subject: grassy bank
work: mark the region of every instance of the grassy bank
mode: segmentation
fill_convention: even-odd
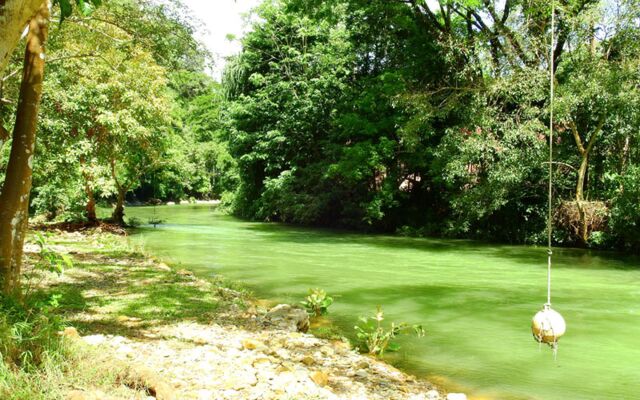
[[[0,325],[0,351],[4,360],[0,365],[0,398],[10,400],[64,399],[73,397],[75,392],[110,394],[104,398],[148,399],[148,390],[135,383],[128,365],[73,338],[76,331],[81,335],[103,334],[142,338],[149,328],[179,321],[207,322],[220,318],[220,314],[232,307],[244,307],[244,292],[232,289],[220,280],[205,281],[197,280],[187,271],[173,269],[145,255],[138,249],[131,248],[124,237],[95,231],[82,233],[49,233],[43,249],[36,245],[37,237],[33,233],[26,248],[25,297],[22,303],[3,301]],[[73,264],[60,271],[51,265],[42,265],[42,251],[68,257]],[[70,327],[68,335],[59,334]]]

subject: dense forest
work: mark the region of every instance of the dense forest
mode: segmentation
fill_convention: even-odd
[[[640,0],[250,0],[219,0],[0,0],[0,398],[9,400],[175,398],[409,399],[466,400],[465,390],[478,398],[628,398],[638,392],[637,309],[640,244]],[[220,36],[203,34],[213,26],[236,26],[242,11],[246,27],[226,36],[234,52],[219,64]],[[559,337],[570,344],[557,363]],[[383,356],[402,347],[402,352],[385,365]],[[539,350],[542,343],[551,346],[551,358]]]
[[[230,212],[252,219],[415,235],[475,238],[520,243],[540,243],[545,239],[550,106],[549,65],[553,56],[556,88],[554,133],[554,239],[557,244],[640,250],[640,6],[633,0],[558,0],[555,39],[550,52],[551,8],[546,0],[487,1],[341,0],[326,2],[307,0],[266,1],[247,17],[251,30],[242,40],[242,53],[229,59],[221,83],[210,77],[211,57],[193,35],[199,23],[178,1],[165,2],[124,0],[56,2],[48,29],[46,65],[34,152],[30,214],[49,221],[97,220],[96,205],[112,205],[114,223],[126,224],[124,205],[200,199],[220,199]],[[16,51],[6,61],[0,84],[0,183],[9,175],[13,145],[10,126],[19,127],[25,73],[23,55]],[[4,193],[15,184],[6,179]]]
[[[417,234],[480,238],[525,243],[539,243],[545,226],[549,112],[550,8],[547,1],[506,1],[499,7],[491,1],[409,1],[267,2],[258,11],[260,18],[243,42],[244,50],[227,69],[224,85],[228,100],[228,143],[238,166],[240,181],[234,203],[236,212],[252,218]],[[557,89],[555,106],[554,221],[558,229],[554,240],[564,244],[638,248],[639,198],[638,174],[639,38],[638,2],[560,1],[553,53]]]

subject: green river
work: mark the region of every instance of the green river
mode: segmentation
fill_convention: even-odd
[[[300,302],[311,287],[323,288],[337,299],[330,311],[333,322],[349,335],[358,316],[373,314],[377,305],[383,305],[387,320],[422,323],[427,330],[426,338],[405,337],[401,341],[402,349],[388,358],[390,362],[416,375],[430,379],[448,389],[464,391],[476,398],[503,399],[640,399],[640,260],[614,254],[571,250],[555,250],[553,282],[553,306],[567,319],[568,331],[561,341],[557,361],[547,347],[539,348],[530,334],[530,319],[546,300],[546,250],[542,248],[496,245],[465,241],[408,238],[380,235],[369,235],[242,221],[215,211],[215,206],[175,206],[128,208],[127,215],[145,221],[155,213],[167,222],[156,229],[144,227],[131,237],[152,253],[204,275],[220,274],[242,283],[259,297],[284,302]]]

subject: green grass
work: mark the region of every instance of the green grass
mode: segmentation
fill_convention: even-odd
[[[132,248],[125,238],[103,233],[85,235],[69,234],[54,234],[48,240],[51,248],[69,253],[73,259],[73,268],[66,270],[62,276],[43,271],[34,271],[28,267],[36,262],[36,256],[27,257],[26,275],[31,277],[35,290],[31,291],[28,298],[29,305],[4,304],[0,317],[0,349],[4,362],[0,362],[0,400],[18,400],[65,399],[71,390],[103,391],[113,396],[120,392],[124,398],[144,398],[143,394],[121,384],[120,379],[127,367],[100,351],[75,341],[60,337],[57,333],[66,326],[74,326],[82,336],[94,334],[116,335],[140,339],[151,329],[184,321],[207,323],[213,321],[220,322],[219,314],[235,304],[244,309],[247,297],[245,291],[220,279],[203,280],[161,265],[138,248]]]

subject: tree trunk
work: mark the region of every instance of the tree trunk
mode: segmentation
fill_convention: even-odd
[[[0,0],[0,76],[8,64],[12,54],[17,46],[26,27],[29,22],[43,6],[47,6],[46,2],[42,0]]]
[[[579,235],[582,242],[585,244],[588,242],[588,225],[584,208],[584,190],[585,182],[588,166],[588,155],[585,151],[582,156],[581,164],[578,170],[578,177],[576,191],[576,203],[578,210],[580,218],[580,223],[581,223]]]
[[[20,279],[23,243],[28,222],[28,208],[32,179],[32,171],[38,111],[41,97],[45,63],[44,48],[48,33],[49,8],[44,3],[30,23],[25,55],[23,74],[14,129],[12,146],[4,183],[0,196],[0,282],[2,293],[6,295],[20,295]]]
[[[589,158],[593,148],[602,130],[606,116],[601,116],[594,130],[589,139],[585,148],[578,130],[577,125],[574,121],[570,121],[570,127],[579,153],[581,157],[581,162],[578,171],[578,177],[576,187],[576,205],[578,209],[580,220],[580,230],[578,235],[580,240],[586,245],[589,238],[589,224],[584,207],[584,188],[587,175]]]
[[[579,201],[584,201],[584,189],[587,172],[588,166],[588,162],[589,154],[583,154],[580,166],[578,170],[578,176],[576,190],[576,201],[581,202]]]
[[[92,224],[97,224],[98,221],[96,211],[96,204],[94,194],[92,189],[87,185],[85,189],[88,199],[85,209],[85,215],[88,221]]]
[[[91,173],[87,171],[86,161],[84,156],[81,156],[79,160],[81,165],[82,174],[84,181],[84,187],[85,193],[87,197],[87,202],[85,208],[85,216],[89,222],[96,225],[98,221],[96,213],[96,205],[93,187],[93,177]]]
[[[124,218],[124,207],[125,195],[126,193],[124,189],[119,187],[118,190],[118,194],[117,201],[116,205],[112,214],[112,219],[113,223],[123,226],[125,225]]]

